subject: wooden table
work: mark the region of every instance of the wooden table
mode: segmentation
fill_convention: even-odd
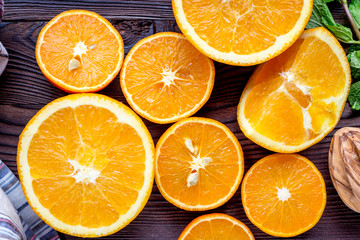
[[[16,152],[19,135],[28,121],[38,110],[51,101],[67,94],[49,83],[45,78],[37,65],[34,54],[36,41],[39,32],[46,22],[62,11],[72,9],[85,9],[94,11],[109,19],[122,35],[126,54],[136,42],[145,37],[158,32],[169,31],[180,32],[173,15],[170,0],[140,0],[118,1],[104,0],[98,1],[88,0],[68,1],[54,0],[50,1],[36,0],[5,0],[5,15],[3,21],[0,25],[0,40],[9,51],[10,59],[7,69],[0,78],[0,158],[16,173]],[[240,190],[238,190],[232,199],[220,208],[211,211],[201,212],[187,212],[172,205],[165,200],[154,185],[151,197],[145,208],[137,218],[125,228],[117,233],[103,239],[118,239],[169,240],[176,239],[188,223],[196,217],[209,212],[222,212],[233,216],[245,223],[251,230],[257,239],[269,239],[274,238],[257,229],[246,217],[241,202]],[[360,215],[347,208],[340,199],[332,184],[329,174],[328,165],[328,149],[333,133],[338,129],[345,126],[360,126],[360,118],[359,113],[352,112],[347,104],[341,119],[335,130],[319,143],[300,153],[311,160],[317,167],[324,177],[326,183],[328,199],[325,211],[319,223],[312,229],[296,238],[301,239],[360,239]],[[205,106],[194,115],[211,118],[221,121],[229,127],[239,140],[244,150],[246,171],[259,159],[271,153],[246,138],[240,130],[236,120],[236,109],[242,90],[255,67],[235,67],[216,63],[216,81],[211,97]],[[127,103],[121,91],[118,76],[109,86],[100,92],[125,103]],[[161,135],[170,125],[159,125],[144,120],[156,142]],[[339,23],[346,23],[346,19],[338,3],[331,3],[330,7]],[[78,239],[70,236],[62,236],[63,239]]]

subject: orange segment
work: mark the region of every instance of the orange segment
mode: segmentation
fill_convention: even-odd
[[[50,103],[37,113],[27,125],[20,137],[18,149],[18,166],[19,174],[26,198],[36,213],[54,228],[68,234],[85,237],[103,236],[115,232],[124,227],[137,216],[146,203],[152,189],[154,161],[154,148],[151,136],[139,117],[126,106],[108,97],[96,94],[76,94],[58,99]]]
[[[250,0],[243,1],[231,0],[205,0],[201,1],[183,0],[173,0],[173,9],[176,20],[181,30],[188,39],[202,52],[211,58],[224,63],[235,65],[254,65],[268,60],[278,55],[294,43],[304,29],[310,17],[312,10],[312,0],[290,0],[272,1]]]
[[[193,117],[179,121],[168,129],[161,137],[156,147],[156,179],[157,185],[162,195],[171,203],[180,208],[191,211],[201,211],[215,208],[223,204],[230,199],[237,190],[243,174],[243,156],[241,147],[237,139],[227,127],[219,122],[210,119]]]
[[[320,141],[333,129],[339,120],[350,88],[351,80],[349,65],[342,47],[332,34],[323,28],[318,28],[304,31],[303,35],[287,50],[279,56],[265,63],[257,68],[248,82],[241,97],[238,109],[238,121],[241,129],[248,138],[260,145],[270,150],[280,152],[295,152],[300,151]]]
[[[203,215],[195,219],[190,223],[187,226],[183,231],[178,240],[189,240],[212,239],[216,239],[247,240],[255,240],[253,235],[246,225],[238,220],[228,215],[224,214],[216,213],[211,214]]]
[[[44,26],[38,37],[36,48],[36,58],[39,66],[46,78],[56,86],[68,92],[93,92],[101,90],[111,82],[119,72],[121,67],[124,55],[124,50],[122,38],[115,28],[104,18],[93,12],[82,10],[72,10],[61,13]]]
[[[166,32],[155,34],[146,38],[137,43],[130,51],[125,60],[120,79],[122,90],[128,102],[137,113],[151,121],[158,123],[171,123],[192,115],[204,105],[210,96],[213,87],[215,72],[213,62],[196,49],[183,35],[176,33]]]
[[[245,212],[251,222],[263,231],[273,236],[286,237],[292,237],[300,234],[312,228],[319,220],[324,210],[326,202],[326,194],[325,183],[321,174],[313,164],[306,158],[296,154],[273,154],[262,159],[252,166],[244,178],[242,185],[242,200]]]

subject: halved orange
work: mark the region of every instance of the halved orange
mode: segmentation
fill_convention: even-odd
[[[155,173],[157,185],[163,197],[176,206],[185,210],[194,211],[201,211],[216,208],[228,201],[237,190],[243,175],[244,166],[242,149],[237,139],[234,135],[226,126],[219,122],[211,119],[195,117],[191,117],[180,121],[171,126],[161,137],[156,146],[156,168]]]
[[[326,190],[325,183],[321,174],[315,166],[306,158],[296,154],[273,154],[260,160],[252,166],[245,176],[241,188],[243,206],[246,214],[252,223],[263,231],[273,236],[286,237],[292,237],[300,234],[312,228],[320,220],[326,204]]]
[[[305,31],[289,49],[279,56],[257,67],[247,84],[242,94],[238,108],[238,121],[241,129],[247,137],[256,143],[270,150],[278,152],[297,152],[309,147],[323,139],[329,132],[333,130],[339,120],[345,104],[351,83],[351,76],[349,64],[344,51],[340,44],[330,32],[324,28],[316,28]]]
[[[171,123],[190,116],[200,109],[206,102],[209,98],[214,84],[215,73],[215,69],[212,61],[196,49],[182,34],[170,32],[165,32],[152,35],[138,42],[131,50],[126,57],[120,78],[122,90],[128,102],[135,111],[144,118],[156,123]]]
[[[33,210],[47,223],[56,230],[69,234],[84,237],[95,237],[108,235],[117,231],[129,224],[140,212],[146,204],[152,190],[154,174],[154,147],[152,139],[146,127],[141,120],[130,108],[115,100],[99,94],[76,94],[60,98],[48,104],[31,119],[21,134],[18,146],[17,163],[20,180],[26,197]]]
[[[172,0],[173,9],[176,21],[182,32],[194,45],[197,48],[206,55],[214,60],[228,64],[242,66],[259,64],[268,60],[280,54],[295,42],[304,29],[311,15],[313,2],[312,0],[281,0],[274,1],[252,0],[204,0],[200,1],[186,0]]]
[[[254,236],[246,225],[240,221],[226,214],[216,213],[204,215],[198,217],[188,224],[181,234],[178,240],[208,240],[212,239],[221,240],[255,240]]]
[[[35,52],[37,62],[42,72],[49,81],[59,88],[67,92],[96,92],[106,87],[116,76],[119,72],[124,58],[124,47],[122,38],[116,29],[112,26],[110,22],[96,13],[84,10],[70,10],[60,14],[47,23],[40,32],[37,42]]]

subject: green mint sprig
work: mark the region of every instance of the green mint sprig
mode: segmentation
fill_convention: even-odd
[[[327,5],[328,2],[332,2],[334,0],[313,0],[313,9],[312,14],[308,23],[306,27],[308,29],[318,27],[324,27],[328,29],[338,40],[344,43],[353,44],[360,44],[360,42],[353,39],[353,35],[351,29],[345,26],[336,23]],[[360,4],[358,4],[357,9],[360,10]],[[360,38],[360,31],[358,36]],[[348,8],[346,2],[346,6],[348,10]],[[357,27],[355,28],[359,31]],[[345,1],[340,1],[343,2]]]

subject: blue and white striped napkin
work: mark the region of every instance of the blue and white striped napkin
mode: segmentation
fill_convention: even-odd
[[[19,217],[23,230],[19,225],[16,220],[11,220],[11,216],[3,216],[7,214],[0,215],[0,239],[43,240],[56,240],[60,239],[56,231],[50,227],[39,218],[33,211],[26,200],[19,181],[6,165],[0,160],[0,187],[5,193],[15,209]],[[21,233],[23,231],[27,237],[25,239]],[[2,200],[1,204],[5,203],[6,200]],[[2,235],[9,236],[6,238]],[[13,236],[17,236],[16,238]]]

